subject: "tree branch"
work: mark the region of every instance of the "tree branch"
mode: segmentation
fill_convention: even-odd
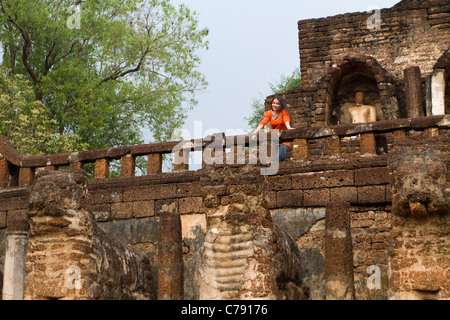
[[[137,71],[141,70],[143,62],[150,50],[149,46],[148,45],[145,51],[141,57],[136,67],[121,72],[119,71],[115,72],[112,74],[104,78],[100,81],[99,86],[103,83],[108,81],[111,80],[115,80],[119,78],[123,77],[131,73],[137,72]]]
[[[24,41],[22,53],[22,61],[25,68],[29,74],[32,79],[35,86],[35,90],[36,100],[42,100],[42,96],[40,92],[38,87],[39,81],[38,77],[31,66],[28,62],[28,58],[32,48],[32,43],[30,39],[29,35],[26,29],[20,25],[11,17],[7,13],[3,5],[3,1],[0,0],[1,10],[6,16],[8,21],[12,23],[20,32]]]

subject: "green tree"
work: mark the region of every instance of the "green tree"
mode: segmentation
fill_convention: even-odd
[[[300,88],[301,86],[301,76],[300,69],[296,67],[290,76],[282,75],[279,81],[269,83],[269,87],[271,91],[271,95],[276,94],[281,94],[291,89]],[[245,118],[251,131],[252,131],[258,126],[262,119],[264,115],[265,111],[265,99],[261,96],[258,98],[253,98],[251,105],[251,112],[250,116]]]
[[[68,152],[73,150],[77,146],[85,146],[76,134],[60,134],[56,132],[57,126],[56,121],[49,119],[47,112],[41,101],[35,101],[32,87],[29,81],[25,80],[23,75],[10,75],[6,68],[0,67],[0,134],[8,136],[12,145],[19,153],[31,155],[37,155],[43,153]]]
[[[207,48],[207,29],[199,30],[196,14],[184,5],[175,8],[168,0],[32,0],[0,0],[0,36],[3,52],[2,65],[8,68],[10,75],[24,75],[31,83],[34,101],[41,101],[41,117],[45,117],[54,124],[54,134],[61,136],[75,135],[77,143],[73,148],[100,148],[139,143],[143,142],[142,128],[148,128],[154,141],[168,140],[175,129],[183,124],[188,110],[196,104],[195,93],[208,85],[203,75],[196,70],[200,62],[197,52]]]

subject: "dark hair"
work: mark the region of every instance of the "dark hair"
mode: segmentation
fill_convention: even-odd
[[[279,101],[281,109],[280,111],[285,110],[286,110],[291,121],[290,122],[291,125],[292,119],[291,114],[288,106],[284,98],[280,95],[276,95],[272,100],[271,105],[276,98]]]

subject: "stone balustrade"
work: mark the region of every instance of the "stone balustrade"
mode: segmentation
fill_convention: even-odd
[[[5,136],[0,136],[0,189],[29,186],[34,183],[36,170],[44,169],[53,170],[64,167],[73,168],[81,168],[90,163],[94,164],[94,179],[101,179],[110,178],[110,162],[116,160],[120,160],[120,177],[131,177],[135,175],[136,157],[147,156],[147,175],[162,173],[163,154],[174,154],[174,172],[189,170],[189,153],[202,150],[203,156],[209,147],[209,154],[223,152],[224,161],[229,165],[228,159],[236,160],[236,155],[252,153],[250,149],[256,150],[263,142],[275,137],[281,142],[291,142],[292,150],[289,159],[295,161],[302,161],[315,160],[322,157],[370,156],[389,152],[389,140],[395,141],[419,132],[431,137],[439,134],[439,130],[447,130],[450,126],[449,115],[428,117],[388,120],[371,123],[302,128],[280,132],[275,136],[270,133],[264,133],[257,135],[226,136],[222,133],[200,139],[137,145],[85,151],[37,156],[23,156],[16,152]],[[384,143],[380,150],[377,136],[383,137]]]

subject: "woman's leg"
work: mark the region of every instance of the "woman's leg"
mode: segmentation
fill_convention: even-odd
[[[283,145],[279,145],[277,149],[277,157],[279,162],[284,161],[286,158],[287,151],[289,147],[287,145],[281,144]]]

